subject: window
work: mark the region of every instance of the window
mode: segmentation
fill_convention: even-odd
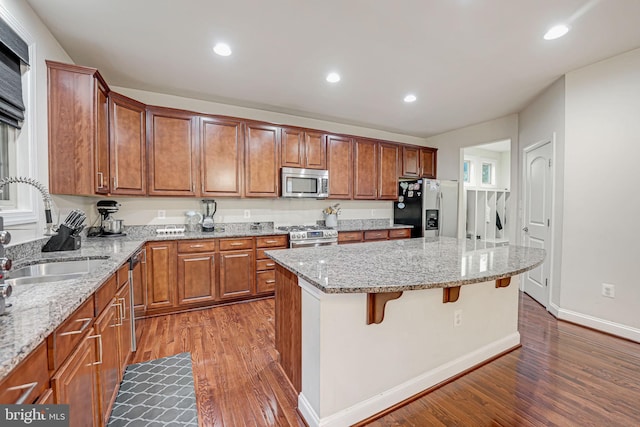
[[[4,123],[0,123],[0,179],[10,176],[15,176],[16,157],[15,150],[15,141],[16,133],[15,129]],[[11,186],[4,186],[0,195],[0,207],[5,208],[16,208],[16,203],[14,193],[10,187]]]
[[[486,185],[488,186],[495,185],[495,169],[493,163],[482,162],[481,171],[481,181],[482,185]]]
[[[463,182],[467,184],[471,184],[472,168],[472,164],[470,160],[465,160],[463,164]]]

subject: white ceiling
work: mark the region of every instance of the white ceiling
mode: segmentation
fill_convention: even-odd
[[[424,137],[520,111],[534,97],[564,73],[640,46],[640,0],[627,0],[237,0],[27,0],[76,63],[98,68],[111,85],[165,93],[334,121]],[[551,42],[541,39],[544,32],[558,21],[568,21],[573,28],[566,37]],[[214,42],[225,41],[233,48],[233,55],[225,58],[211,53]],[[343,80],[334,86],[325,81],[326,74],[334,69],[340,73]],[[406,105],[401,99],[410,92],[418,96],[416,103]]]

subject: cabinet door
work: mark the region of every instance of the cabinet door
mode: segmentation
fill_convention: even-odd
[[[437,164],[437,150],[432,148],[424,148],[420,150],[421,176],[427,178],[436,178],[437,176],[436,172],[437,172],[436,166]]]
[[[220,290],[219,294],[221,299],[226,299],[250,295],[253,293],[255,272],[254,250],[244,250],[240,251],[220,252]]]
[[[51,382],[56,404],[68,404],[70,412],[70,427],[102,426],[102,420],[100,407],[98,383],[96,365],[100,363],[96,356],[94,341],[93,334],[89,333],[80,343],[72,354],[53,376]]]
[[[112,300],[99,316],[95,323],[96,333],[99,335],[102,342],[102,363],[98,367],[99,382],[101,394],[101,410],[103,419],[106,425],[110,411],[111,406],[115,399],[117,391],[122,375],[119,359],[119,347],[117,330],[119,322],[119,308],[113,295]]]
[[[352,185],[353,167],[352,140],[348,138],[331,135],[327,137],[327,165],[329,173],[329,181],[330,193],[329,198],[336,199],[351,199],[353,196]]]
[[[157,107],[148,107],[147,112],[149,183],[149,195],[176,196],[196,196],[197,167],[196,156],[198,143],[197,138],[197,117],[193,114],[185,111],[168,109]]]
[[[208,117],[202,117],[200,122],[201,172],[201,194],[207,196],[241,196],[241,179],[243,156],[243,145],[244,141],[242,123],[237,121]]]
[[[116,301],[119,305],[121,311],[119,315],[118,330],[118,347],[120,370],[122,376],[132,353],[132,328],[130,287],[128,282],[120,288],[116,295]]]
[[[95,192],[98,194],[107,194],[110,190],[109,157],[108,104],[108,92],[105,86],[97,80],[95,82],[96,117],[95,121],[96,125],[95,129],[96,153],[96,179]]]
[[[133,290],[134,312],[135,318],[140,317],[145,315],[147,307],[147,288],[146,284],[147,280],[147,271],[146,248],[145,253],[141,262],[135,266],[132,272],[133,285],[132,290]]]
[[[257,124],[246,124],[245,151],[245,197],[278,197],[279,158],[279,128],[272,126]]]
[[[44,341],[24,360],[5,377],[0,383],[0,404],[31,404],[42,394],[46,392],[46,390],[49,385],[49,376],[47,354],[47,347]]]
[[[146,122],[145,105],[117,93],[111,93],[109,97],[110,119],[110,160],[111,194],[118,195],[146,195],[147,189],[146,158]]]
[[[354,199],[376,199],[377,195],[377,143],[372,141],[362,140],[355,140],[354,145],[355,158],[354,167]]]
[[[281,133],[281,166],[284,167],[305,168],[304,162],[305,154],[305,135],[303,130],[292,128],[282,128]]]
[[[187,305],[197,303],[210,302],[215,301],[216,262],[214,253],[201,253],[197,254],[182,254],[178,255],[178,305]]]
[[[397,200],[398,194],[398,161],[399,149],[397,145],[380,143],[379,145],[378,192],[378,200]]]
[[[147,310],[151,310],[165,308],[169,308],[175,306],[176,271],[176,265],[177,251],[175,242],[153,242],[147,244]]]
[[[304,167],[312,169],[326,169],[326,137],[323,133],[308,131],[304,134],[305,140],[305,165]]]
[[[402,146],[402,177],[420,177],[420,148],[416,147]]]
[[[96,69],[50,61],[46,61],[48,76],[48,146],[49,168],[49,189],[52,194],[93,195],[97,192],[105,194],[108,190],[109,179],[108,172],[108,128],[106,95],[108,87]]]

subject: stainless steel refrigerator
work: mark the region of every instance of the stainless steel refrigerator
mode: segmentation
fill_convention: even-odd
[[[440,236],[457,237],[458,219],[458,197],[459,185],[457,181],[430,180],[417,179],[419,180],[404,180],[399,183],[398,201],[394,203],[394,224],[413,225],[412,237],[427,237]]]

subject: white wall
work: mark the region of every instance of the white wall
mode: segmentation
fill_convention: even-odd
[[[553,222],[552,233],[552,240],[554,247],[554,253],[548,254],[546,262],[551,262],[550,293],[550,304],[553,312],[557,315],[557,309],[560,305],[563,217],[565,124],[565,78],[561,77],[526,107],[519,115],[519,171],[523,170],[524,155],[523,150],[532,144],[547,140],[551,141],[555,137],[555,142],[554,193],[552,218]],[[518,225],[524,224],[521,214],[518,218]],[[518,213],[522,211],[521,202],[518,198]],[[522,234],[518,232],[518,239]]]
[[[504,117],[459,129],[435,136],[426,139],[426,145],[438,148],[438,179],[462,181],[463,148],[509,139],[512,145],[511,154],[511,174],[510,178],[511,200],[517,200],[518,174],[514,172],[518,170],[517,155],[518,127],[518,114],[514,114]],[[513,236],[515,232],[515,220],[514,209],[510,209],[512,213],[507,220],[508,235]],[[464,237],[466,216],[463,209],[458,225],[459,237]],[[459,207],[463,202],[463,194],[459,194]]]
[[[71,63],[71,59],[39,18],[24,0],[0,0],[0,12],[3,16],[7,15],[21,27],[29,36],[33,43],[30,47],[32,55],[29,73],[35,73],[35,92],[33,97],[29,98],[29,94],[25,94],[25,99],[35,100],[35,108],[32,116],[27,116],[17,143],[24,144],[29,136],[35,138],[35,152],[31,153],[29,160],[36,167],[32,167],[32,177],[44,184],[48,187],[48,129],[47,106],[47,72],[45,59],[60,61]],[[11,230],[13,244],[19,243],[41,237],[44,229],[44,214],[40,194],[36,198],[37,202],[36,209],[39,219],[38,223],[22,224],[6,228]],[[63,217],[72,208],[83,204],[82,198],[59,198],[54,196],[54,203],[61,209]],[[17,192],[26,197],[32,192],[38,192],[30,187],[20,184],[16,185],[12,184]],[[34,134],[27,136],[27,129]]]
[[[640,48],[566,74],[566,119],[563,244],[562,251],[562,282],[560,302],[567,318],[602,329],[615,328],[625,331],[632,338],[640,341],[640,286],[635,267],[640,259],[638,220],[640,213],[640,197],[638,193],[638,165],[640,157]],[[615,284],[615,299],[605,298],[600,294],[602,282]]]

